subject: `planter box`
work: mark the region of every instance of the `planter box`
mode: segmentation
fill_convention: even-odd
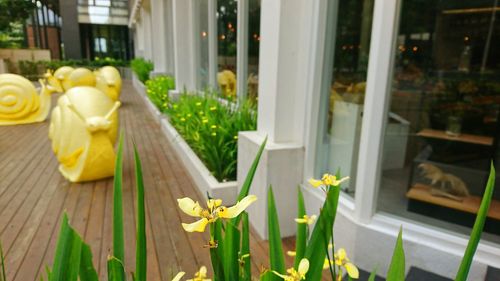
[[[222,183],[217,181],[217,180],[210,172],[199,158],[178,133],[173,126],[169,123],[167,118],[162,118],[161,123],[162,131],[166,136],[172,147],[176,152],[178,156],[185,166],[192,178],[199,191],[204,196],[208,193],[211,197],[222,199],[225,205],[230,205],[236,203],[236,199],[238,192],[238,185],[237,181],[224,182]]]
[[[150,100],[146,93],[147,90],[144,84],[139,80],[135,74],[134,74],[132,79],[134,87],[143,99],[149,111],[153,116],[156,123],[159,124],[161,120],[165,118],[165,117]]]

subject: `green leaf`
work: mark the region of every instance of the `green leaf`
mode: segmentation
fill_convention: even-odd
[[[296,254],[294,262],[294,268],[297,269],[300,262],[304,256],[306,247],[307,237],[307,230],[308,224],[297,223],[297,227],[296,242],[295,248]],[[302,218],[306,213],[304,200],[302,191],[299,185],[298,187],[298,211],[297,218]]]
[[[400,281],[405,279],[405,256],[403,247],[402,232],[402,228],[400,228],[395,248],[393,254],[390,266],[388,271],[386,281]]]
[[[248,172],[237,199],[238,202],[248,195],[251,184],[259,163],[262,154],[264,149],[267,142],[267,137],[266,137],[261,145],[255,158]]]
[[[484,226],[488,213],[489,208],[492,198],[495,182],[495,169],[492,162],[491,164],[489,177],[483,197],[472,231],[471,236],[455,279],[455,281],[466,281],[473,259],[476,250],[479,243],[480,239]]]
[[[115,257],[111,255],[108,259],[107,265],[108,269],[108,281],[126,281],[125,276],[124,266],[122,262]]]
[[[218,220],[210,224],[210,229],[211,235],[218,244],[216,248],[210,248],[210,255],[213,269],[214,273],[214,281],[221,281],[226,280],[224,277],[224,266],[223,262],[224,246],[222,239],[222,224],[221,220]]]
[[[2,246],[0,242],[0,281],[4,281],[8,280],[6,278],[5,268],[4,257]]]
[[[276,208],[275,204],[274,195],[272,190],[272,186],[270,186],[268,192],[268,227],[269,249],[270,265],[270,269],[282,274],[286,273],[285,272],[285,264],[281,238],[279,226],[279,222]],[[273,276],[270,280],[281,280],[281,278],[277,276]]]
[[[250,237],[249,230],[250,232],[248,213],[243,211],[242,216],[242,238],[240,256],[242,257],[250,253]],[[242,267],[240,269],[240,281],[251,281],[251,256],[244,258],[240,258],[243,263]]]
[[[323,206],[306,248],[305,257],[309,260],[310,266],[306,276],[306,280],[311,281],[319,281],[322,276],[323,266],[326,255],[326,249],[328,249],[328,244],[332,237],[333,231],[333,225],[335,220],[340,190],[338,186],[333,186],[328,189],[327,196]]]
[[[98,276],[92,262],[92,253],[90,248],[87,244],[83,243],[82,245],[81,252],[81,259],[79,273],[80,281],[98,281]]]
[[[146,281],[147,269],[147,247],[146,243],[145,216],[144,188],[143,177],[141,162],[137,149],[136,145],[134,143],[134,150],[135,170],[136,178],[137,200],[137,226],[136,261],[136,267],[135,280],[140,281]]]
[[[239,266],[238,257],[240,242],[240,232],[235,225],[233,225],[230,221],[226,223],[225,231],[224,248],[223,262],[224,266],[224,270],[225,276],[227,280],[237,280],[238,278]]]
[[[53,266],[49,281],[76,281],[80,270],[80,266],[82,246],[83,242],[79,235],[73,230],[69,224],[67,214],[64,213],[62,221],[61,228],[58,239]]]
[[[123,182],[122,179],[123,175],[122,171],[123,169],[122,165],[123,151],[123,134],[121,134],[119,140],[117,156],[115,164],[115,171],[113,191],[113,254],[118,260],[123,261],[124,259],[124,242],[123,211],[123,195],[122,186]]]
[[[373,269],[367,281],[375,281],[376,275],[378,270],[377,267]]]

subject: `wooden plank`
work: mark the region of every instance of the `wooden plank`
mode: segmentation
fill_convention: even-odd
[[[475,135],[467,134],[461,134],[457,136],[452,136],[448,134],[444,131],[431,129],[424,129],[417,133],[418,136],[432,138],[445,140],[452,141],[462,142],[481,145],[491,146],[493,143],[493,138],[488,136]]]
[[[445,207],[454,209],[474,214],[476,214],[479,209],[481,202],[481,198],[477,196],[473,196],[465,197],[462,202],[443,197],[435,196],[430,193],[432,187],[427,185],[417,183],[408,191],[406,195],[408,198]],[[496,200],[492,200],[488,213],[488,217],[498,220],[500,220],[500,201]]]

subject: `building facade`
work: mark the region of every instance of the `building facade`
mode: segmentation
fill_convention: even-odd
[[[238,97],[258,97],[258,131],[239,133],[238,179],[242,179],[263,139],[268,136],[268,143],[252,186],[252,193],[263,199],[270,184],[279,195],[278,208],[283,236],[293,235],[297,184],[303,189],[309,214],[318,213],[323,197],[321,191],[310,188],[307,183],[309,178],[337,172],[350,177],[350,181],[344,185],[335,227],[336,244],[346,248],[356,264],[367,271],[377,265],[380,273],[386,272],[397,233],[402,225],[408,264],[453,279],[463,254],[488,175],[490,162],[498,163],[499,152],[500,74],[500,27],[497,1],[363,0],[352,1],[250,0],[136,0],[132,5],[128,24],[133,30],[135,55],[153,60],[156,74],[174,74],[178,91],[217,87],[217,73],[226,70],[236,73]],[[483,280],[489,268],[500,268],[500,187],[496,189],[483,236],[475,257],[471,280]],[[250,208],[254,228],[262,237],[266,238],[265,199]]]

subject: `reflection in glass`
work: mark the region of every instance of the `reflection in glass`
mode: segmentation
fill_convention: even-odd
[[[499,8],[494,6],[495,1],[458,1],[404,0],[403,4],[396,49],[392,92],[389,115],[394,116],[387,125],[385,136],[382,180],[378,206],[380,210],[404,216],[464,233],[469,233],[480,198],[483,194],[491,160],[496,162],[500,154],[498,148],[500,101],[500,23],[493,20]],[[500,241],[500,189],[496,188],[492,207],[497,212],[491,212],[484,230],[497,235],[486,235],[487,239]]]
[[[217,27],[218,35],[217,40],[218,44],[218,72],[217,79],[222,96],[229,99],[236,99],[236,60],[237,38],[237,1],[233,0],[217,0]]]
[[[197,37],[199,41],[199,64],[198,87],[201,89],[206,88],[209,84],[209,52],[208,19],[208,1],[200,1],[196,3],[199,15],[198,19],[199,23],[197,33]]]
[[[260,15],[261,7],[260,0],[249,0],[249,18],[248,36],[249,34],[248,43],[248,67],[247,90],[247,96],[250,100],[255,101],[258,96],[258,79],[259,57],[260,35]]]
[[[330,55],[333,65],[328,71],[325,79],[329,80],[327,88],[323,90],[321,116],[319,128],[319,139],[317,155],[316,177],[326,172],[333,173],[340,172],[341,176],[350,176],[351,180],[343,185],[344,191],[354,195],[355,177],[357,163],[362,114],[363,109],[369,46],[373,6],[373,0],[358,0],[356,1],[329,1],[329,5],[337,6],[329,8],[330,13],[329,26],[330,30],[326,40],[331,40],[331,51],[335,56]],[[336,17],[335,10],[340,16]],[[335,23],[333,19],[338,19]]]

